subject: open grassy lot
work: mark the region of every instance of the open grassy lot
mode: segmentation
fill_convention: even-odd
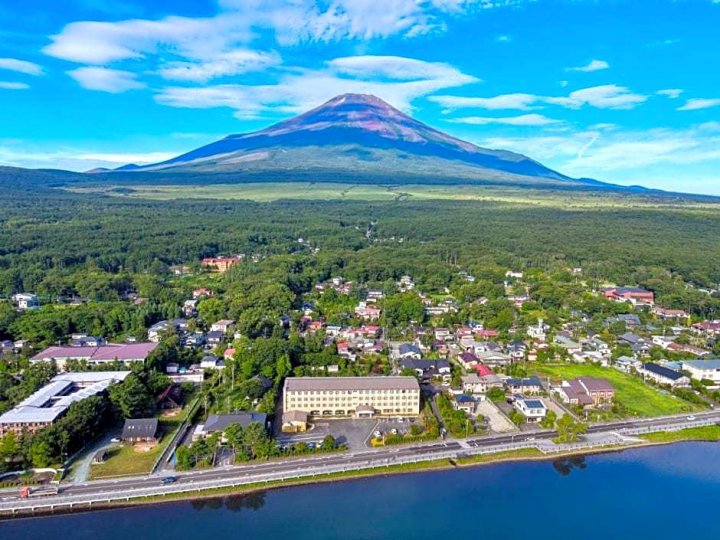
[[[685,199],[681,201],[672,197],[660,197],[650,194],[635,194],[631,197],[624,193],[570,191],[509,187],[469,185],[394,185],[390,186],[365,184],[296,182],[268,183],[156,185],[122,185],[72,186],[63,188],[71,192],[88,194],[93,193],[122,198],[161,200],[196,199],[249,200],[260,202],[269,202],[284,199],[307,200],[335,200],[380,201],[405,200],[491,201],[510,205],[544,207],[583,210],[609,208],[660,208],[677,209],[679,205],[686,209],[703,210],[718,210],[718,201]]]
[[[655,443],[669,443],[681,441],[691,441],[695,440],[704,441],[720,441],[720,425],[692,428],[674,432],[664,432],[652,433],[642,436],[642,438]]]
[[[158,445],[147,451],[136,451],[130,444],[117,444],[109,449],[106,461],[101,464],[92,464],[90,472],[90,479],[105,478],[149,473],[154,464],[170,443],[175,432],[193,408],[196,401],[197,390],[186,395],[185,400],[186,405],[178,415],[173,417],[164,417],[158,414],[159,422],[160,441]]]
[[[615,388],[617,401],[624,406],[631,415],[644,416],[655,416],[677,414],[699,410],[697,406],[689,403],[677,397],[646,385],[639,379],[621,372],[612,368],[604,368],[592,365],[580,365],[558,365],[538,366],[537,371],[540,376],[550,376],[553,381],[557,382],[561,379],[570,379],[582,376],[589,376],[607,379]]]

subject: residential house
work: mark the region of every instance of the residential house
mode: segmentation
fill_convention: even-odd
[[[691,378],[697,380],[704,380],[711,381],[717,385],[720,385],[720,359],[709,359],[711,360],[688,361],[682,361],[682,369],[690,374]]]
[[[449,362],[445,360],[426,359],[406,358],[401,361],[400,366],[403,370],[410,369],[414,371],[419,378],[426,379],[441,378],[445,382],[450,382],[451,378],[451,370]]]
[[[513,406],[525,416],[528,423],[536,423],[544,419],[547,414],[547,407],[541,399],[533,398],[526,398],[523,396],[518,396],[513,402]]]
[[[221,320],[212,324],[210,328],[211,332],[221,332],[226,335],[230,329],[235,322],[234,320]]]
[[[544,323],[543,319],[540,319],[536,325],[532,325],[527,328],[526,332],[529,338],[539,342],[545,342],[547,336],[546,332],[550,329],[549,325]]]
[[[224,369],[225,365],[224,360],[219,359],[213,355],[207,355],[203,357],[200,363],[200,367],[203,369],[210,369],[215,370]]]
[[[209,345],[214,347],[222,343],[225,337],[225,333],[221,331],[211,331],[206,334],[206,340]]]
[[[637,314],[620,314],[615,316],[607,318],[604,322],[605,326],[608,327],[615,323],[624,323],[626,328],[632,328],[641,326],[642,322]]]
[[[454,394],[453,397],[452,404],[455,409],[463,411],[469,414],[474,414],[477,405],[476,400],[472,397],[468,395],[464,394]]]
[[[416,345],[408,343],[404,343],[399,346],[398,351],[398,355],[401,360],[410,359],[418,359],[418,360],[422,358],[422,353],[419,347]]]
[[[479,362],[479,358],[472,353],[468,352],[464,352],[458,355],[457,359],[460,364],[464,369],[469,370],[475,367]]]
[[[193,434],[193,441],[201,437],[207,437],[216,434],[224,434],[228,427],[235,424],[240,425],[243,429],[254,423],[261,425],[265,429],[267,425],[267,414],[254,411],[245,411],[228,414],[213,414],[209,415],[205,423],[197,426]]]
[[[651,311],[657,317],[662,320],[683,319],[690,319],[690,314],[684,310],[674,309],[668,309],[658,306],[654,306]]]
[[[687,387],[690,383],[690,378],[678,371],[673,370],[667,367],[652,363],[645,363],[638,371],[645,379],[649,379],[661,385],[665,385],[673,387]]]
[[[513,395],[518,395],[529,394],[527,395],[539,394],[542,390],[542,386],[541,382],[537,377],[533,376],[534,377],[518,378],[510,378],[505,381],[505,384],[509,392]]]
[[[503,383],[502,378],[491,372],[489,374],[483,375],[476,373],[467,374],[462,377],[462,384],[463,392],[475,395],[483,395],[493,388],[503,388]]]
[[[560,397],[564,403],[572,405],[580,405],[584,407],[596,407],[611,403],[615,397],[615,389],[607,380],[598,378],[588,377],[582,377],[567,381],[562,381],[561,385],[553,388]]]
[[[626,373],[630,373],[634,370],[637,371],[642,368],[642,362],[634,357],[629,357],[623,355],[618,358],[615,362],[614,367],[620,371]]]
[[[633,333],[625,333],[617,337],[618,343],[622,343],[629,344],[632,349],[634,354],[641,354],[639,355],[647,354],[650,350],[650,346],[645,339]]]
[[[554,342],[562,348],[566,350],[569,355],[581,352],[582,348],[581,344],[575,341],[569,336],[565,334],[559,334],[554,337]]]
[[[19,293],[12,296],[13,303],[17,306],[17,309],[23,311],[27,310],[38,309],[40,305],[38,297],[34,294],[24,293]]]
[[[489,352],[484,352],[477,355],[476,356],[479,361],[488,366],[495,367],[505,367],[511,363],[511,358],[507,354],[500,352],[495,352],[487,351]]]
[[[720,333],[720,320],[714,320],[712,321],[703,321],[692,325],[693,331],[704,336],[709,338],[714,337]]]
[[[147,443],[158,443],[158,418],[147,418],[145,419],[126,419],[123,428],[120,439],[125,442],[134,443],[144,442]]]

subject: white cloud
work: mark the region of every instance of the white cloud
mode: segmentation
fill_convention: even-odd
[[[529,110],[531,106],[540,100],[540,97],[535,95],[522,93],[512,93],[489,98],[477,97],[466,97],[442,95],[429,97],[430,100],[439,104],[449,110],[464,108],[481,108],[491,110],[513,109],[520,110]]]
[[[720,98],[707,99],[703,98],[694,98],[692,99],[688,99],[684,105],[678,108],[679,111],[688,111],[705,109],[720,106]]]
[[[548,97],[542,98],[546,103],[558,105],[572,109],[578,109],[586,105],[603,109],[631,109],[647,100],[647,96],[633,93],[627,88],[613,84],[608,84],[579,90],[572,92],[566,97]]]
[[[171,80],[202,82],[221,77],[262,70],[280,64],[280,58],[278,54],[260,52],[244,49],[238,49],[219,54],[211,60],[194,62],[170,62],[162,66],[158,73],[164,78]]]
[[[681,89],[663,89],[656,92],[659,95],[665,96],[671,99],[677,99],[684,91]]]
[[[593,60],[585,65],[581,66],[566,68],[566,71],[583,72],[593,72],[607,69],[611,66],[606,61],[600,60]]]
[[[476,139],[476,143],[485,147],[500,148],[523,153],[571,176],[597,178],[626,184],[637,183],[647,186],[686,191],[720,192],[720,131],[710,126],[699,126],[683,130],[653,129],[644,131],[596,130],[583,130],[564,135],[549,135],[518,137],[496,137]]]
[[[0,69],[13,71],[35,76],[40,76],[43,72],[42,68],[37,64],[30,62],[13,58],[0,58]]]
[[[87,89],[107,92],[112,93],[121,93],[129,90],[142,88],[146,86],[136,79],[136,74],[126,71],[97,67],[83,67],[67,72],[73,78],[83,87]]]
[[[375,95],[404,110],[409,111],[413,100],[441,89],[459,86],[477,81],[477,79],[443,63],[432,63],[409,58],[390,56],[357,56],[339,58],[328,62],[326,68],[315,70],[296,70],[283,73],[277,83],[257,85],[219,84],[199,88],[173,87],[162,89],[155,98],[159,103],[175,107],[198,108],[226,107],[234,109],[240,118],[255,117],[266,112],[299,113],[315,106],[339,94],[348,93],[366,93]]]
[[[450,110],[465,108],[480,108],[492,110],[506,109],[529,110],[545,104],[556,105],[571,109],[578,109],[584,106],[590,106],[602,109],[630,109],[646,101],[648,96],[633,93],[626,87],[611,84],[582,89],[570,93],[566,96],[544,96],[531,94],[519,93],[501,95],[489,98],[475,97],[466,97],[443,95],[430,97],[429,100],[436,102]]]
[[[164,161],[173,157],[178,153],[164,152],[118,152],[96,151],[74,148],[62,148],[50,151],[46,149],[31,148],[31,144],[26,141],[2,141],[8,143],[0,146],[0,163],[11,166],[35,168],[61,168],[66,170],[85,171],[98,167],[113,168],[131,163],[140,164],[149,164]]]
[[[449,121],[456,123],[460,123],[476,125],[498,124],[516,126],[543,126],[560,123],[559,120],[549,118],[539,114],[527,114],[513,117],[480,117],[476,116],[455,118]]]
[[[0,89],[15,90],[19,90],[30,89],[29,85],[25,84],[26,83],[0,81]]]
[[[220,0],[219,13],[210,17],[198,18],[170,16],[155,20],[135,19],[113,22],[79,21],[68,24],[57,34],[51,36],[51,43],[43,49],[48,55],[79,63],[102,65],[122,60],[145,57],[165,51],[187,59],[211,61],[216,54],[226,52],[252,41],[258,30],[268,30],[273,33],[278,43],[286,45],[309,41],[328,42],[346,39],[367,40],[398,35],[411,37],[444,28],[444,19],[461,13],[474,5],[482,7],[498,7],[515,3],[510,1],[494,2],[483,0],[382,0],[294,0],[290,2],[282,0]]]

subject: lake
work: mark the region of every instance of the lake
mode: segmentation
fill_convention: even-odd
[[[555,461],[510,463],[452,470],[373,478],[272,490],[251,495],[0,522],[0,539],[146,540],[171,539],[215,540],[238,539],[405,539],[467,538],[497,540],[590,540],[649,539],[656,540],[684,538],[699,540],[720,538],[718,507],[720,503],[720,443],[686,443]]]

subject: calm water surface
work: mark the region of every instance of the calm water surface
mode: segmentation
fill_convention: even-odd
[[[0,539],[142,540],[301,539],[433,539],[437,538],[507,540],[609,540],[720,539],[720,443],[688,443],[552,462],[512,463],[457,470],[384,477],[276,490],[243,497],[234,497],[32,519],[0,522]]]

